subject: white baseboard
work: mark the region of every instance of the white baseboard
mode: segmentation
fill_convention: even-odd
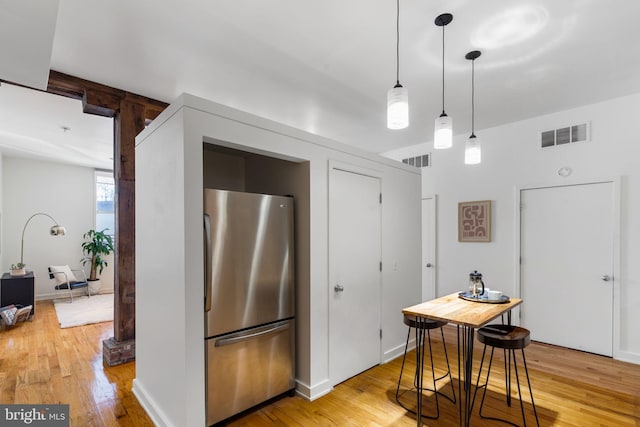
[[[640,364],[640,354],[626,351],[620,351],[615,355],[614,359],[630,363],[636,364]]]
[[[63,291],[67,293],[66,294],[61,291],[58,293],[51,293],[41,294],[35,295],[35,300],[38,301],[50,300],[68,298],[68,291]],[[76,296],[87,296],[86,289],[77,289],[72,291],[75,299]],[[113,290],[107,290],[103,291],[102,288],[98,294],[114,294]]]
[[[384,364],[389,362],[399,357],[404,355],[405,348],[405,344],[402,344],[384,352],[383,354],[382,363]],[[407,351],[412,351],[415,347],[415,338],[410,338],[408,346]]]
[[[134,395],[147,414],[149,416],[156,427],[177,427],[172,424],[164,413],[149,395],[144,387],[138,379],[133,379],[132,391]]]
[[[58,298],[57,294],[53,293],[48,293],[46,294],[39,294],[35,295],[35,299],[36,301],[51,300]]]
[[[326,379],[318,384],[310,386],[296,379],[296,393],[310,401],[317,399],[327,394],[333,390],[328,379]]]

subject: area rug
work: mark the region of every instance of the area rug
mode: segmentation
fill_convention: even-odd
[[[89,297],[85,296],[78,297],[74,297],[72,304],[69,299],[54,300],[54,305],[60,326],[60,328],[67,328],[101,322],[112,321],[114,310],[113,308],[114,294],[100,294]]]

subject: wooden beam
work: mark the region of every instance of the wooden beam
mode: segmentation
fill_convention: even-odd
[[[125,341],[135,338],[135,136],[145,128],[145,106],[125,98],[120,101],[120,105],[116,114],[114,125],[115,133],[114,162],[114,174],[116,185],[116,220],[115,225],[117,236],[116,241],[115,262],[118,279],[114,285],[116,303],[114,307],[114,338],[118,341]]]
[[[116,190],[116,235],[114,287],[114,337],[117,342],[135,339],[135,136],[144,129],[146,123],[156,118],[168,104],[163,102],[90,81],[51,70],[47,92],[80,100],[83,104],[83,112],[108,117],[114,118],[114,174]]]
[[[90,114],[94,114],[109,117],[114,117],[119,107],[120,100],[125,99],[144,106],[146,118],[152,120],[169,105],[167,103],[112,87],[66,74],[51,69],[47,92],[76,99],[83,101],[83,111]]]
[[[76,77],[53,70],[50,71],[47,92],[80,100],[82,100],[86,91],[89,90],[96,90],[112,94],[120,98],[124,98],[125,94],[125,91]]]
[[[125,98],[120,95],[96,89],[86,89],[83,94],[82,103],[83,112],[100,116],[109,117],[115,117],[120,109],[120,101]]]

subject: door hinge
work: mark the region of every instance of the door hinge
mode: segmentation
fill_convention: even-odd
[[[379,262],[379,271],[382,272],[382,262]]]
[[[380,339],[382,339],[382,329],[379,330]]]
[[[380,193],[379,196],[379,203],[382,204],[382,193]]]

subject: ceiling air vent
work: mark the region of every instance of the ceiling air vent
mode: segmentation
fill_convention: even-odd
[[[584,142],[589,140],[590,136],[590,128],[589,123],[585,123],[576,125],[541,132],[541,148],[545,148],[579,142]]]
[[[407,165],[418,167],[416,168],[431,167],[430,154],[425,154],[419,156],[402,159],[402,163],[409,164]]]

